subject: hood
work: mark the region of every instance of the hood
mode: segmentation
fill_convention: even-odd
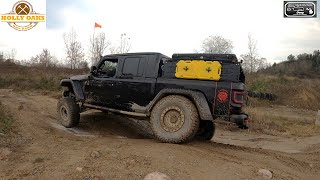
[[[71,80],[77,80],[81,81],[88,80],[88,78],[89,74],[84,74],[86,75],[78,75],[70,77]]]

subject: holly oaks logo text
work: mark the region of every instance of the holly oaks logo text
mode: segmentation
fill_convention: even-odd
[[[12,9],[9,13],[5,14],[1,14],[0,22],[7,22],[9,26],[16,30],[21,31],[27,31],[35,27],[38,23],[45,22],[46,18],[45,14],[42,14],[38,13],[34,10],[32,5],[28,2],[24,0],[22,0],[17,2],[13,5]]]

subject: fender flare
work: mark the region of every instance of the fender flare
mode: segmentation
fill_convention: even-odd
[[[80,81],[68,79],[63,79],[62,81],[61,79],[60,86],[63,87],[67,87],[73,92],[76,97],[76,100],[85,100],[85,96],[82,88],[82,83]]]
[[[196,91],[180,89],[164,89],[160,91],[150,103],[147,108],[147,113],[150,113],[155,104],[161,99],[166,96],[171,95],[181,95],[186,97],[190,99],[195,105],[197,109],[201,120],[208,120],[212,121],[214,120],[212,115],[207,101],[206,98],[203,93]]]

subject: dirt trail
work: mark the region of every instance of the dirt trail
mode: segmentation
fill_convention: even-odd
[[[273,172],[274,179],[318,179],[320,175],[320,146],[319,137],[311,137],[307,139],[292,138],[287,139],[279,137],[262,135],[241,131],[234,132],[223,130],[223,127],[219,127],[215,137],[209,142],[194,141],[187,144],[180,145],[160,143],[153,139],[148,127],[148,123],[134,120],[97,111],[92,111],[82,114],[79,127],[67,130],[58,124],[55,110],[57,100],[49,97],[36,95],[23,95],[0,89],[0,100],[11,112],[15,118],[14,131],[9,135],[0,137],[0,179],[8,179],[13,178],[24,179],[142,179],[147,174],[154,171],[159,171],[167,174],[174,179],[259,179],[258,170],[262,168],[268,169]]]

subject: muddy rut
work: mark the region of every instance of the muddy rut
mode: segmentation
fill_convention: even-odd
[[[258,169],[269,169],[273,174],[273,179],[319,179],[320,175],[320,137],[311,137],[307,140],[284,138],[249,133],[245,131],[239,131],[233,132],[225,130],[222,126],[218,126],[216,136],[209,142],[194,141],[181,145],[161,143],[153,139],[147,122],[143,122],[119,116],[97,111],[89,111],[81,115],[81,119],[79,127],[71,129],[66,129],[57,123],[56,106],[57,100],[50,97],[33,94],[20,94],[6,90],[0,90],[0,100],[15,118],[13,130],[10,134],[0,136],[0,179],[142,179],[147,174],[154,171],[159,171],[169,175],[174,179],[262,179],[258,173]]]

